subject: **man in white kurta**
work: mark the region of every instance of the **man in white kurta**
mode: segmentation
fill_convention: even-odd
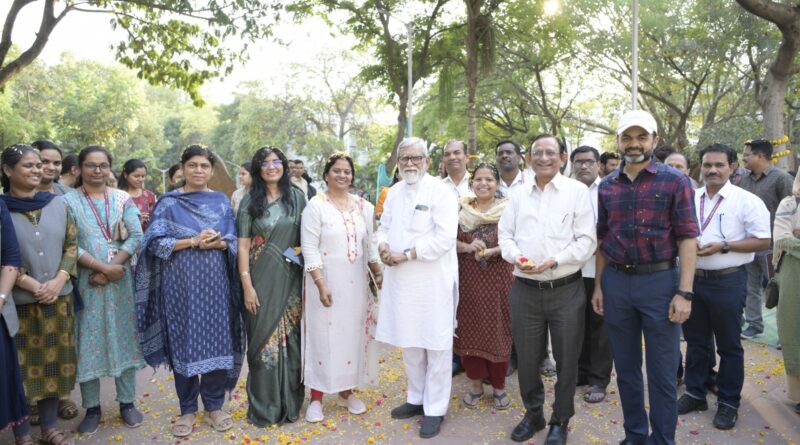
[[[451,386],[451,364],[458,275],[457,258],[455,249],[458,219],[458,204],[445,184],[426,173],[429,163],[425,141],[416,138],[402,140],[398,148],[398,166],[403,180],[391,188],[386,199],[379,229],[376,233],[380,256],[385,265],[381,304],[376,336],[377,340],[402,348],[408,381],[407,402],[391,412],[393,418],[408,418],[418,415],[424,415],[419,435],[424,438],[434,437],[438,433],[449,403]]]

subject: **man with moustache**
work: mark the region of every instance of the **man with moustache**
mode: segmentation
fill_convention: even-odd
[[[596,259],[594,255],[583,265],[581,270],[586,297],[585,325],[582,350],[579,359],[578,386],[588,385],[583,397],[587,403],[598,403],[604,401],[606,394],[606,389],[609,383],[613,364],[611,348],[603,322],[603,318],[594,312],[591,305],[591,300],[595,285],[595,265]],[[601,180],[599,176],[599,152],[591,146],[581,146],[572,151],[570,156],[572,164],[574,177],[589,188],[590,197],[595,225],[597,220],[597,205],[598,187]]]
[[[499,168],[501,179],[498,185],[498,189],[504,197],[508,197],[511,191],[516,188],[525,184],[525,178],[523,173],[520,169],[520,163],[522,155],[522,151],[520,146],[511,140],[502,140],[496,144],[495,150],[496,158],[496,164]]]
[[[63,195],[70,189],[58,183],[59,176],[60,176],[62,167],[63,153],[59,146],[48,140],[39,140],[30,144],[39,151],[42,162],[42,169],[41,182],[37,190],[48,192],[58,195]]]
[[[699,234],[695,213],[693,191],[687,176],[651,158],[658,140],[656,120],[646,111],[636,110],[625,113],[620,120],[617,130],[617,148],[624,158],[620,168],[607,176],[599,185],[597,234],[600,245],[597,257],[595,287],[592,303],[595,312],[603,316],[611,345],[624,417],[625,438],[621,444],[674,444],[677,418],[675,371],[678,367],[680,326],[691,314],[696,254],[696,238]],[[645,337],[651,433],[645,408],[642,371],[642,333]],[[680,256],[680,268],[676,270],[676,259]]]
[[[467,149],[466,145],[463,141],[455,140],[447,141],[443,151],[442,160],[447,175],[442,181],[449,186],[450,189],[454,191],[456,197],[459,199],[464,196],[474,196],[470,188],[469,181],[470,176],[467,170]]]
[[[498,225],[498,238],[503,258],[514,265],[515,280],[509,295],[512,317],[512,333],[518,356],[518,374],[521,398],[526,409],[524,417],[511,433],[511,440],[525,442],[545,426],[543,408],[545,393],[539,366],[547,351],[546,333],[550,331],[557,372],[555,398],[546,445],[566,444],[569,421],[573,415],[578,363],[583,334],[586,300],[580,269],[595,251],[596,241],[594,218],[588,190],[583,184],[560,174],[560,167],[568,160],[564,142],[552,135],[544,134],[536,137],[531,148],[531,155],[534,178],[530,183],[514,191]]]
[[[755,252],[767,249],[770,243],[769,211],[757,196],[731,184],[728,179],[737,166],[736,152],[730,147],[720,144],[713,144],[700,151],[701,170],[706,186],[695,191],[695,203],[701,231],[698,238],[697,265],[694,284],[695,296],[690,317],[682,326],[687,345],[685,377],[686,391],[678,401],[678,414],[708,410],[706,382],[709,376],[710,358],[714,353],[709,340],[713,334],[721,360],[716,380],[718,409],[713,421],[714,427],[725,430],[733,428],[736,423],[744,378],[744,353],[741,343],[741,314],[745,304],[747,273],[744,266],[751,262]]]
[[[615,152],[605,152],[600,155],[600,167],[599,176],[603,178],[618,168],[620,160],[620,156]]]
[[[458,221],[458,205],[447,185],[426,173],[430,162],[426,143],[418,138],[407,138],[398,145],[397,163],[402,180],[389,189],[376,237],[380,256],[385,265],[382,298],[376,334],[376,340],[402,348],[408,383],[406,403],[392,410],[391,414],[394,419],[403,419],[424,414],[419,433],[422,438],[431,438],[439,433],[450,400],[451,382],[451,364],[455,313],[458,291],[458,268],[456,250],[456,240]]]

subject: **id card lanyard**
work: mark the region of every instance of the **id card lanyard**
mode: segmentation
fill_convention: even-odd
[[[105,223],[102,221],[99,213],[91,198],[84,188],[82,187],[83,194],[91,210],[94,215],[103,235],[106,239],[108,244],[108,250],[109,263],[116,253],[116,249],[113,246],[113,241],[110,228],[110,208],[108,194],[107,190],[104,190],[105,216]]]

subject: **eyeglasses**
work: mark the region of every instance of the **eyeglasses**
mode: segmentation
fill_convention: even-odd
[[[280,166],[284,163],[279,159],[275,159],[271,161],[263,161],[261,165],[262,168],[269,168],[271,167],[276,168]]]
[[[560,153],[559,152],[547,150],[543,151],[537,151],[532,151],[530,155],[534,158],[554,158],[558,157]]]
[[[594,166],[596,163],[596,161],[592,159],[588,159],[586,160],[577,160],[573,161],[574,166],[577,168]]]
[[[82,166],[92,171],[100,170],[102,171],[106,171],[110,169],[110,164],[106,163],[97,164],[93,163],[86,163]]]
[[[185,164],[185,168],[192,170],[210,170],[212,167],[210,163],[197,163],[192,162]]]
[[[425,157],[426,156],[404,156],[399,158],[398,157],[398,162],[402,165],[409,164],[407,163],[412,163],[416,165],[421,163]]]

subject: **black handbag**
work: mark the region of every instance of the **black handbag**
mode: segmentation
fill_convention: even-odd
[[[779,297],[779,288],[777,280],[777,276],[773,276],[769,281],[764,291],[765,299],[765,304],[766,308],[770,309],[774,308],[778,305]],[[782,262],[786,253],[782,252],[777,264],[775,268],[775,275],[779,272]]]

